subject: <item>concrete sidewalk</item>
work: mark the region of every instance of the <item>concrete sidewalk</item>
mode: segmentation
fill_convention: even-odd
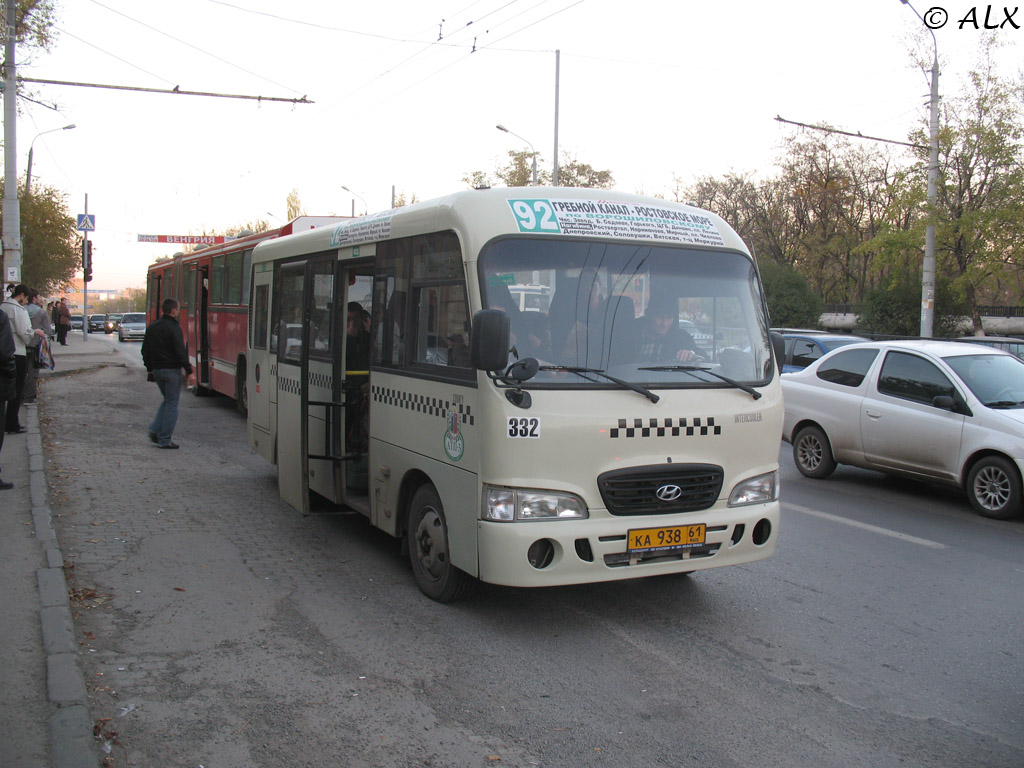
[[[0,592],[0,641],[4,662],[0,677],[6,694],[0,709],[0,731],[5,737],[0,764],[14,768],[97,768],[100,764],[75,637],[69,595],[63,567],[64,560],[52,523],[39,411],[46,409],[46,379],[104,366],[125,365],[126,358],[119,354],[115,337],[93,334],[86,341],[79,330],[70,332],[67,346],[54,345],[55,370],[41,372],[37,403],[21,406],[20,422],[29,429],[25,434],[7,435],[0,458],[1,478],[16,485],[12,490],[0,491],[0,579],[5,587]]]

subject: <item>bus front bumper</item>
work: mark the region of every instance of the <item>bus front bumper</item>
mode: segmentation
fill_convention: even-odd
[[[603,517],[566,521],[502,522],[478,521],[479,578],[486,583],[525,587],[567,585],[679,573],[756,561],[771,556],[776,548],[780,516],[779,501],[733,508],[721,507],[682,515],[630,517]],[[627,537],[630,530],[701,524],[706,526],[704,545],[682,550],[627,553]]]

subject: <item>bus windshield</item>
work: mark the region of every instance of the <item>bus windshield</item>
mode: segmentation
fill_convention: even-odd
[[[768,330],[758,278],[751,258],[737,252],[708,251],[692,248],[530,238],[508,238],[493,242],[480,256],[479,270],[485,307],[503,310],[510,316],[513,351],[511,359],[531,357],[540,360],[541,372],[527,384],[546,386],[608,386],[607,380],[581,369],[604,372],[637,384],[688,387],[724,387],[721,377],[748,384],[764,383],[772,376]],[[523,285],[532,287],[529,304],[521,299]]]

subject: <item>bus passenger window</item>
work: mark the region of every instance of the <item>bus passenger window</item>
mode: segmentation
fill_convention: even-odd
[[[329,352],[331,348],[331,339],[333,295],[334,286],[333,263],[329,262],[321,262],[313,266],[313,294],[310,309],[310,326],[309,341],[312,352]]]
[[[460,283],[425,287],[416,290],[416,344],[414,363],[470,368],[468,320],[464,286]]]
[[[299,268],[282,269],[280,276],[280,318],[276,331],[277,340],[281,359],[298,363],[301,359],[302,347],[302,327],[304,270],[301,265]]]
[[[267,328],[268,300],[269,286],[265,285],[261,285],[257,287],[254,299],[253,322],[253,341],[252,346],[256,349],[267,349]]]

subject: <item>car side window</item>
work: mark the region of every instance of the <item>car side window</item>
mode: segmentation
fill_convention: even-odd
[[[886,355],[878,381],[878,389],[880,393],[925,404],[932,405],[934,397],[942,395],[956,397],[956,390],[948,378],[931,362],[915,355],[892,351]]]
[[[817,377],[826,381],[848,387],[859,387],[879,352],[875,349],[854,349],[835,352],[830,358],[819,367],[816,373]]]
[[[824,354],[821,349],[814,341],[803,339],[796,339],[793,347],[792,356],[792,365],[803,368],[808,366]]]

